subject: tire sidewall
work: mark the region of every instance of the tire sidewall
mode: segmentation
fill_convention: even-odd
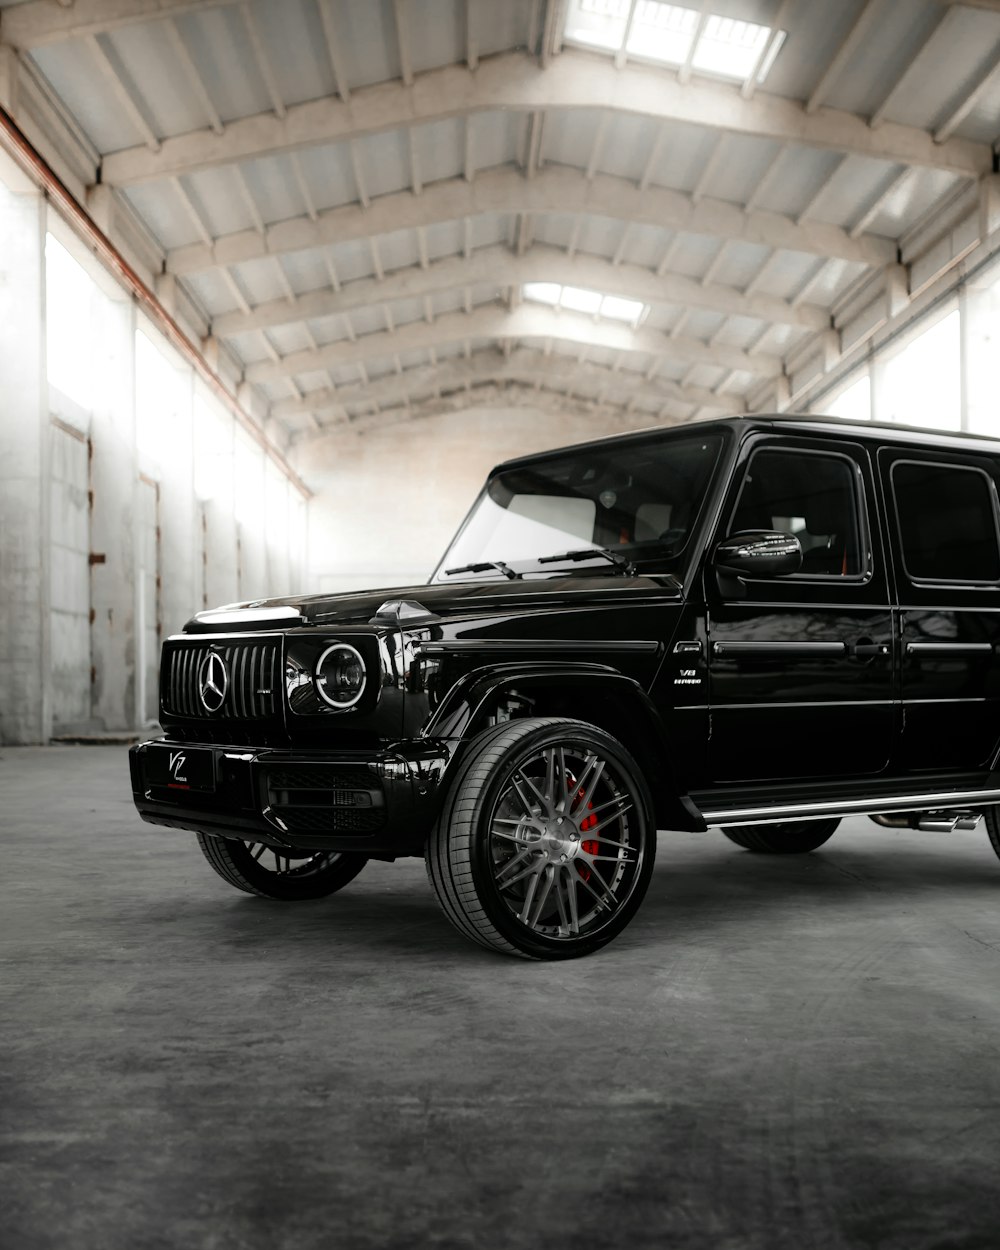
[[[341,853],[317,872],[299,877],[286,876],[270,871],[255,860],[249,848],[242,840],[228,840],[227,850],[238,871],[256,891],[269,898],[290,901],[324,898],[342,888],[357,876],[368,860],[364,856]],[[302,851],[301,857],[310,857],[318,852]],[[300,855],[292,855],[293,860]]]
[[[477,896],[491,923],[505,939],[526,952],[549,960],[578,957],[608,944],[629,924],[641,904],[651,879],[655,856],[656,834],[652,800],[648,785],[631,756],[607,732],[581,721],[547,724],[527,733],[496,762],[476,801],[468,832],[470,865]],[[596,933],[573,940],[553,939],[529,931],[514,918],[495,883],[488,820],[512,773],[540,750],[553,745],[578,746],[596,750],[613,762],[630,794],[637,819],[641,821],[643,859],[629,896],[610,921]]]

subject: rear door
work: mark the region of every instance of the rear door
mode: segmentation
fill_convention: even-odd
[[[867,450],[859,444],[817,437],[761,434],[753,437],[743,451],[716,540],[741,530],[768,529],[797,534],[805,552],[801,571],[793,576],[746,580],[744,597],[720,585],[710,565],[705,580],[708,609],[710,685],[710,767],[714,783],[794,782],[878,774],[886,768],[895,734],[893,622],[885,558],[876,508],[873,468]]]
[[[901,739],[902,765],[908,771],[977,771],[987,766],[996,752],[1000,730],[1000,560],[997,467],[991,457],[904,448],[882,448],[878,463],[890,515],[890,538],[897,577],[902,658],[901,683],[904,719]]]

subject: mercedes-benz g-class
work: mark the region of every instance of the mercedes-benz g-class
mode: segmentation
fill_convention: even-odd
[[[946,829],[985,821],[999,854],[1000,545],[998,541],[999,441],[826,418],[739,417],[626,435],[511,461],[495,469],[428,583],[400,589],[253,602],[200,613],[162,647],[161,737],[131,749],[135,805],[149,823],[194,831],[211,867],[238,889],[273,898],[306,899],[331,894],[351,881],[369,860],[422,855],[443,913],[462,934],[493,950],[535,958],[576,957],[606,944],[630,922],[651,881],[657,830],[721,831],[748,851],[779,854],[816,850],[845,816],[865,814],[884,824]]]

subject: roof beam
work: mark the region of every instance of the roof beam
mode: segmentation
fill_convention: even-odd
[[[479,60],[475,18],[475,0],[465,0],[464,24],[465,28],[465,45],[466,63],[469,70],[473,71],[477,68]]]
[[[154,154],[161,150],[161,143],[154,131],[139,101],[122,78],[114,62],[97,35],[89,35],[86,39],[102,76],[106,79],[138,132],[143,136],[147,151]]]
[[[867,33],[882,0],[866,0],[854,23],[813,90],[806,104],[806,112],[812,114],[822,105],[840,74],[849,62]]]
[[[678,402],[669,400],[656,414],[646,411],[631,416],[629,409],[610,409],[595,399],[566,396],[565,392],[539,388],[513,377],[494,381],[486,379],[439,397],[433,395],[414,403],[407,397],[403,402],[377,412],[366,412],[351,416],[347,428],[354,434],[361,434],[474,408],[522,408],[557,415],[570,415],[574,420],[592,423],[598,435],[633,430],[656,424],[665,426],[689,421],[687,415],[675,419],[670,411]],[[324,427],[322,434],[308,433],[295,435],[295,443],[309,443],[338,429],[338,423]]]
[[[330,9],[331,0],[316,0],[318,8],[327,52],[335,88],[342,101],[347,102],[350,95],[343,63]]]
[[[593,108],[595,99],[606,109],[666,121],[677,121],[737,135],[746,135],[948,171],[973,178],[993,167],[989,145],[953,138],[938,144],[928,131],[891,123],[873,130],[861,116],[827,108],[810,115],[800,102],[760,92],[747,102],[737,88],[702,80],[682,86],[672,77],[634,64],[619,70],[588,55],[566,51],[544,71],[519,51],[482,60],[473,74],[465,65],[452,65],[425,73],[402,89],[397,81],[372,85],[353,92],[349,104],[328,98],[291,106],[283,119],[266,113],[233,121],[221,137],[208,130],[166,139],[159,154],[137,147],[106,155],[102,167],[103,182],[123,186],[278,153],[290,148],[335,143],[413,125],[440,121],[470,112],[509,111],[536,113],[551,109]]]
[[[693,365],[709,365],[772,377],[782,373],[781,360],[759,354],[752,357],[740,349],[708,345],[696,339],[675,338],[651,327],[633,328],[627,325],[536,305],[524,304],[510,311],[491,305],[482,306],[469,315],[459,311],[437,318],[434,323],[412,322],[392,332],[375,332],[360,337],[353,343],[343,340],[312,350],[288,354],[279,362],[260,362],[247,366],[246,379],[253,383],[271,382],[322,369],[356,365],[361,361],[394,356],[398,352],[424,350],[469,338],[510,339],[551,338],[583,345],[661,356]]]
[[[939,2],[945,5],[955,7],[965,7],[976,8],[988,11],[1000,13],[1000,0],[939,0]]]
[[[242,2],[242,0],[124,0],[77,0],[69,6],[55,5],[49,0],[29,0],[29,2],[5,9],[0,17],[0,41],[25,51],[58,41],[109,32],[129,25]]]
[[[164,23],[168,38],[183,66],[190,82],[214,133],[220,136],[224,130],[224,125],[220,115],[210,95],[206,84],[197,68],[180,30],[172,18]]]
[[[425,364],[386,376],[366,385],[360,384],[308,392],[300,399],[277,400],[271,407],[271,415],[282,420],[300,415],[342,412],[348,405],[368,402],[389,403],[405,395],[417,396],[437,390],[444,392],[483,381],[504,379],[566,385],[567,380],[604,386],[606,394],[640,398],[644,396],[712,407],[719,411],[731,411],[734,406],[705,388],[684,388],[676,383],[659,379],[654,386],[646,383],[642,374],[617,371],[591,362],[581,363],[576,357],[545,353],[532,348],[517,348],[506,360],[493,349],[477,351],[468,357],[454,358],[436,365]],[[558,367],[565,364],[565,373]]]
[[[400,75],[407,88],[413,84],[413,74],[409,48],[409,36],[405,0],[392,0],[392,8],[400,67]]]
[[[258,68],[271,101],[274,115],[279,123],[285,121],[288,111],[281,96],[277,80],[266,45],[254,15],[248,3],[244,3],[240,10]]]
[[[228,313],[213,319],[212,330],[220,338],[298,321],[325,318],[380,303],[417,299],[478,284],[517,285],[532,281],[578,286],[657,305],[674,304],[812,330],[829,328],[829,312],[813,304],[794,308],[787,300],[763,295],[746,295],[735,287],[711,285],[679,274],[656,275],[653,271],[637,266],[612,263],[602,257],[577,255],[573,260],[560,248],[535,245],[522,257],[514,257],[504,245],[480,249],[468,259],[460,255],[425,264],[425,244],[420,265],[393,271],[382,280],[369,278],[352,281],[338,291],[323,289],[298,296],[293,304],[283,299],[260,305],[249,314]]]
[[[975,107],[992,83],[997,72],[1000,68],[1000,48],[997,48],[984,68],[978,80],[958,103],[949,115],[934,132],[935,141],[942,142],[947,140]]]
[[[754,64],[741,87],[741,95],[744,100],[751,99],[759,84],[758,79],[762,71],[769,68],[787,33],[786,24],[788,14],[796,0],[783,0],[770,24],[771,31]]]
[[[303,217],[271,225],[263,237],[251,230],[219,238],[213,246],[189,245],[167,253],[167,270],[179,275],[257,259],[275,252],[298,251],[489,213],[584,213],[698,235],[752,243],[881,267],[896,260],[896,247],[890,240],[868,235],[853,241],[842,228],[815,221],[800,225],[780,214],[758,211],[749,214],[730,203],[706,198],[695,204],[689,195],[656,186],[641,190],[630,180],[602,174],[588,182],[583,172],[550,165],[528,180],[512,168],[498,168],[480,173],[472,184],[461,178],[427,184],[419,197],[408,190],[376,197],[363,209],[350,204],[323,211],[315,222]]]
[[[869,123],[873,134],[888,123],[884,122],[886,115],[893,107],[907,82],[916,69],[928,62],[936,38],[948,21],[954,17],[954,8],[947,8],[942,11],[932,29],[927,33],[921,46],[904,68],[872,114]]]

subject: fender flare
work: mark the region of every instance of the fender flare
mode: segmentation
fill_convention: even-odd
[[[662,717],[639,682],[608,665],[579,662],[531,662],[492,665],[471,670],[453,684],[422,729],[422,737],[449,741],[454,747],[453,759],[462,754],[464,746],[487,726],[487,719],[503,696],[543,690],[597,692],[615,707],[627,712],[628,734],[616,733],[635,759],[653,795],[658,828],[704,832],[708,827],[696,806],[677,781],[670,758],[670,740]]]

